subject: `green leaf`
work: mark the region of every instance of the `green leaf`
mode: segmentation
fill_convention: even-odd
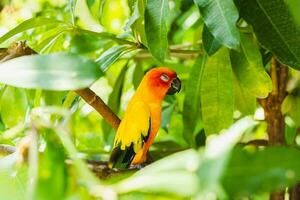
[[[227,128],[233,121],[233,106],[234,100],[233,95],[232,70],[230,64],[229,54],[227,49],[223,48],[211,57],[209,57],[204,69],[201,82],[201,99],[202,115],[204,127],[206,135],[217,133],[223,129]]]
[[[103,53],[102,54],[96,61],[100,66],[103,72],[104,71],[116,61],[123,55],[132,50],[133,50],[131,46],[127,45],[121,45],[119,46],[114,46],[110,48]]]
[[[43,55],[35,55],[19,57],[2,63],[0,65],[0,82],[17,87],[28,88],[39,88],[47,90],[74,90],[87,87],[89,86],[103,74],[96,63],[86,58],[74,54],[58,53],[57,54]]]
[[[25,121],[25,117],[28,104],[28,103],[25,90],[17,88],[10,87],[6,87],[6,88],[1,98],[1,118],[4,123],[6,127],[11,127],[15,126],[20,123],[22,123]]]
[[[202,35],[203,45],[205,50],[207,54],[211,56],[212,55],[221,48],[222,44],[214,37],[208,29],[206,25],[204,25]]]
[[[17,34],[22,32],[36,27],[48,25],[52,25],[64,23],[64,22],[51,18],[38,17],[36,18],[32,18],[25,21],[20,24],[16,27],[5,34],[0,38],[0,44],[10,38]]]
[[[272,82],[270,77],[265,70],[262,61],[261,55],[257,46],[252,40],[252,38],[244,34],[241,34],[241,45],[242,49],[241,52],[231,51],[230,53],[233,70],[235,74],[243,89],[248,90],[246,91],[258,98],[263,98],[267,97],[272,90]]]
[[[241,16],[252,26],[259,42],[267,49],[272,52],[276,56],[279,61],[296,69],[300,70],[300,26],[296,25],[284,1],[280,0],[235,0],[236,4],[240,11]]]
[[[256,97],[247,91],[241,84],[237,79],[236,75],[234,73],[233,78],[233,84],[235,101],[234,101],[236,109],[240,111],[243,115],[249,115],[254,114],[256,107]]]
[[[300,164],[300,160],[294,158],[299,158],[300,152],[298,149],[289,147],[266,147],[254,152],[253,151],[249,152],[241,149],[235,149],[233,153],[223,177],[222,180],[224,187],[230,196],[236,196],[234,197],[249,195],[260,192],[268,192],[276,190],[280,187],[285,188],[294,184],[300,179],[300,172],[299,168]]]
[[[144,72],[141,64],[138,62],[135,67],[132,80],[133,82],[134,88],[137,89],[144,75]]]
[[[168,52],[168,20],[169,10],[168,1],[166,0],[147,0],[147,2],[145,12],[145,29],[148,47],[152,55],[158,60],[162,62],[163,62]]]
[[[201,84],[202,76],[205,64],[207,59],[207,55],[203,55],[205,56],[198,57],[193,66],[190,72],[189,78],[186,84],[185,100],[184,101],[183,113],[184,131],[183,136],[188,143],[193,144],[194,142],[194,132],[198,119],[199,121],[200,115],[200,96]]]
[[[222,44],[229,48],[237,49],[239,46],[239,33],[236,24],[237,20],[239,16],[238,12],[232,0],[195,0],[195,2],[199,7],[201,13],[204,19],[205,24],[210,32],[214,37],[218,41]]]

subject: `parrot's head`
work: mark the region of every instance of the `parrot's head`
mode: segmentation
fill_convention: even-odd
[[[179,92],[181,88],[181,82],[179,78],[177,76],[176,72],[166,67],[157,67],[159,68],[154,68],[149,71],[148,71],[146,76],[151,87],[153,92],[157,93],[159,96],[172,95]]]

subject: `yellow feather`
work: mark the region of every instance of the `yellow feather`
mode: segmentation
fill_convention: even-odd
[[[133,142],[133,145],[135,153],[139,152],[142,148],[142,135],[147,136],[149,128],[150,128],[150,109],[147,105],[147,104],[142,101],[138,101],[138,102],[133,101],[133,102],[129,104],[124,116],[118,129],[116,135],[115,139],[114,146],[121,144],[121,149],[124,151],[125,147],[129,147]]]

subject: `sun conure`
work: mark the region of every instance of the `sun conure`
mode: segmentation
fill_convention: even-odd
[[[180,79],[177,76],[176,72],[166,67],[158,67],[150,70],[146,73],[141,82],[134,95],[130,101],[126,110],[123,118],[117,130],[114,142],[114,147],[110,159],[110,166],[114,168],[127,168],[133,165],[138,165],[146,161],[147,152],[151,145],[159,129],[161,121],[161,104],[166,94],[172,95],[180,91],[181,87]]]

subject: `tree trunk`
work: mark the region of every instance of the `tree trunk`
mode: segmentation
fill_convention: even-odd
[[[295,186],[290,188],[289,191],[289,199],[292,200],[299,200],[300,198],[300,182],[298,182]]]
[[[267,131],[269,139],[268,142],[269,145],[286,145],[285,139],[284,128],[285,128],[284,117],[281,111],[281,106],[284,99],[287,93],[286,88],[288,76],[288,68],[280,63],[273,57],[272,61],[270,73],[273,85],[273,90],[266,99],[259,100],[261,104],[264,109],[265,119],[268,125]],[[284,190],[280,190],[270,194],[270,200],[284,200],[284,194],[285,194]]]

